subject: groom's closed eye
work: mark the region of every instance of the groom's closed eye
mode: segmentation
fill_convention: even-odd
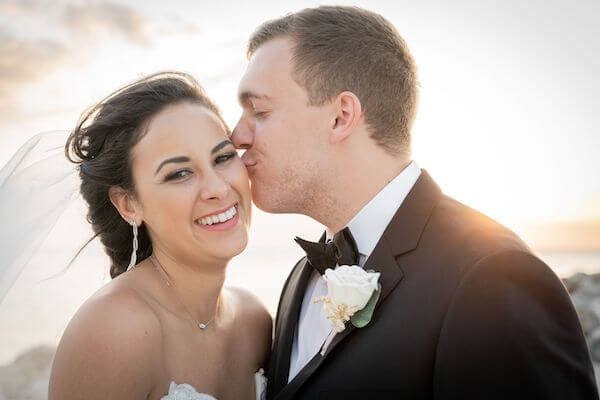
[[[266,111],[254,111],[253,114],[255,118],[260,119],[265,118],[268,114],[268,112]]]

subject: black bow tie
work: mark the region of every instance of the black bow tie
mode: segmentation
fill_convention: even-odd
[[[345,228],[333,236],[333,240],[328,243],[324,243],[324,238],[317,243],[304,240],[298,237],[294,239],[303,249],[307,255],[308,262],[322,275],[327,268],[335,268],[336,265],[357,265],[359,260],[359,254],[356,243],[349,229]]]

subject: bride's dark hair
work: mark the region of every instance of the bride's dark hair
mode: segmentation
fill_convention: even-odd
[[[111,260],[110,274],[113,278],[126,271],[132,251],[132,228],[121,216],[109,199],[109,187],[118,186],[135,198],[136,193],[132,173],[130,152],[143,136],[152,117],[168,106],[183,102],[198,103],[215,113],[226,126],[217,107],[204,93],[201,87],[193,77],[185,73],[171,72],[161,72],[140,79],[116,91],[83,113],[67,141],[65,147],[66,156],[70,161],[79,165],[79,175],[81,179],[80,191],[88,206],[87,219],[94,231],[94,235],[88,243],[98,236]],[[152,254],[152,245],[146,228],[143,223],[139,228],[139,246],[137,255],[138,263]]]

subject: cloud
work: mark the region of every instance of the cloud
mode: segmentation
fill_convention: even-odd
[[[83,64],[88,62],[96,48],[116,39],[130,42],[136,45],[147,45],[151,43],[147,33],[148,20],[134,8],[105,1],[76,2],[74,1],[58,3],[41,0],[0,0],[0,77],[0,117],[16,117],[20,108],[18,100],[20,91],[23,87],[37,82],[68,65]]]
[[[6,30],[0,30],[0,75],[2,78],[0,81],[0,99],[9,96],[14,90],[24,84],[38,79],[62,65],[68,57],[68,51],[64,45],[57,41],[50,39],[30,39],[20,38],[12,34]]]
[[[74,0],[58,2],[50,2],[46,0],[1,0],[0,5],[0,14],[5,17],[19,19],[26,23],[34,23],[33,28],[38,28],[44,24],[34,24],[41,21],[56,25],[75,34],[97,39],[118,34],[129,40],[138,42],[148,40],[146,33],[146,18],[135,8],[108,1],[80,1]]]
[[[148,43],[149,39],[146,34],[146,22],[143,16],[133,8],[108,2],[83,5],[67,5],[64,10],[62,21],[73,33],[85,35],[89,37],[99,37],[117,34],[122,34],[126,39],[140,43]]]

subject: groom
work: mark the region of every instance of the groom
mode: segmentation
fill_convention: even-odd
[[[248,49],[249,64],[238,90],[243,113],[231,136],[237,148],[246,149],[243,159],[251,177],[253,198],[257,207],[272,213],[302,213],[315,219],[328,228],[318,244],[299,241],[308,253],[292,270],[282,292],[276,319],[274,345],[268,373],[268,399],[598,399],[591,362],[577,316],[561,282],[545,264],[535,256],[515,234],[485,216],[444,195],[428,173],[411,160],[411,129],[417,109],[417,78],[415,65],[406,45],[392,25],[378,14],[352,7],[322,7],[304,10],[264,24],[251,36]],[[327,283],[320,273],[341,264],[355,264],[380,273],[381,292],[369,324],[359,329],[347,321],[344,330],[330,337],[332,326],[315,297],[327,295]]]

